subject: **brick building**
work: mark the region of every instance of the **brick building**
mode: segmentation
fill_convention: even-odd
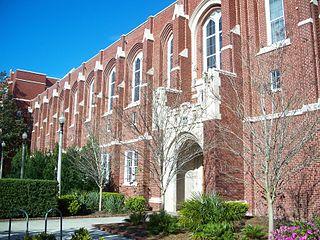
[[[32,149],[50,150],[58,140],[59,116],[63,114],[66,120],[64,127],[64,148],[74,145],[83,146],[89,133],[88,127],[93,125],[93,132],[103,132],[101,126],[106,126],[106,139],[100,146],[106,149],[114,184],[127,195],[137,194],[146,196],[153,207],[162,201],[153,175],[149,172],[152,154],[145,141],[155,141],[153,120],[141,125],[148,115],[154,116],[165,107],[167,113],[165,117],[167,123],[174,119],[170,130],[165,129],[164,139],[176,146],[174,151],[168,151],[168,158],[178,156],[187,148],[199,153],[184,166],[184,173],[177,173],[168,182],[164,207],[169,211],[176,211],[179,202],[189,197],[192,192],[217,191],[227,198],[249,201],[252,214],[261,214],[265,208],[261,203],[261,196],[256,183],[247,177],[250,169],[241,158],[247,154],[245,150],[246,141],[233,145],[243,154],[227,151],[225,147],[238,138],[230,136],[225,142],[221,126],[225,127],[244,139],[249,127],[261,123],[261,92],[276,99],[294,92],[300,100],[287,109],[293,118],[303,116],[307,113],[318,114],[320,108],[319,85],[320,67],[319,63],[320,45],[319,1],[297,0],[293,1],[281,0],[250,1],[242,0],[178,0],[103,50],[32,100],[31,107],[34,121],[32,139]],[[274,112],[276,102],[263,102],[263,111],[269,120],[282,118]],[[318,189],[317,183],[318,174],[312,175],[303,189]],[[316,190],[309,207],[314,213],[319,207],[319,191]],[[283,206],[296,204],[288,196],[282,195]],[[141,135],[132,133],[132,126],[138,123]],[[126,124],[124,116],[130,116],[131,124]],[[240,105],[242,115],[235,113]],[[253,140],[249,142],[253,152],[254,144]],[[177,135],[172,129],[180,129]],[[297,160],[304,157],[297,154]],[[259,83],[259,91],[254,90]]]
[[[48,88],[55,84],[58,79],[57,78],[49,77],[44,74],[22,70],[17,69],[15,72],[10,71],[10,75],[7,81],[9,90],[13,95],[15,101],[16,101],[19,112],[25,119],[31,133],[32,125],[32,119],[30,113],[31,102],[37,95],[42,93]]]

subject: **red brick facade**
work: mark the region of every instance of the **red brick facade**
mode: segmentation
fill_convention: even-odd
[[[203,75],[206,71],[206,42],[204,34],[207,21],[213,14],[221,11],[222,20],[221,69],[216,71],[214,86],[221,97],[221,102],[214,102],[213,115],[202,121],[198,143],[203,149],[212,144],[212,139],[220,139],[217,124],[222,123],[231,127],[241,136],[244,128],[243,122],[230,112],[228,106],[236,104],[236,96],[230,94],[233,86],[227,83],[229,78],[234,79],[240,97],[243,101],[243,108],[246,119],[258,116],[257,99],[252,90],[253,75],[245,65],[253,63],[252,71],[258,74],[259,68],[254,63],[264,60],[268,72],[273,71],[272,54],[278,49],[285,49],[284,54],[281,58],[286,66],[292,66],[286,75],[281,78],[281,84],[287,89],[300,89],[300,95],[307,96],[298,108],[305,104],[313,104],[313,111],[319,112],[320,76],[320,29],[318,1],[297,0],[293,1],[283,0],[284,18],[286,35],[281,47],[270,42],[267,17],[268,13],[266,1],[230,0],[226,1],[212,0],[179,0],[154,16],[80,66],[61,80],[34,98],[31,104],[34,120],[31,149],[51,150],[58,141],[59,116],[63,114],[66,120],[64,127],[64,148],[74,145],[83,146],[86,142],[87,132],[85,126],[90,125],[108,124],[112,137],[104,143],[113,155],[111,164],[113,180],[118,189],[128,195],[141,194],[149,197],[151,205],[159,202],[159,191],[152,182],[152,178],[147,171],[141,171],[137,178],[138,186],[125,185],[125,152],[136,144],[142,145],[119,118],[118,111],[130,115],[140,106],[147,106],[145,111],[150,112],[152,108],[147,103],[152,97],[149,86],[154,90],[164,88],[168,100],[166,105],[174,104],[169,100],[179,93],[183,98],[182,102],[197,106],[206,90]],[[218,191],[227,198],[249,201],[252,214],[259,214],[261,199],[256,191],[256,185],[250,181],[229,183],[225,175],[221,174],[218,162],[225,162],[238,169],[238,173],[229,173],[234,177],[245,179],[245,165],[240,159],[220,148],[213,148],[203,154],[203,173],[202,191]],[[141,76],[139,102],[134,102],[134,79],[139,71]],[[169,56],[168,42],[173,35],[172,66],[168,77]],[[138,168],[146,170],[150,157],[145,146],[146,158],[138,161]],[[110,75],[114,69],[116,73],[114,92],[110,94]],[[112,97],[113,110],[109,112],[108,103]],[[313,185],[318,175],[308,178]],[[135,68],[140,55],[141,69]],[[114,140],[132,144],[113,144]],[[315,206],[319,206],[320,202],[316,201]],[[176,210],[174,206],[168,210]],[[318,191],[316,196],[320,199]]]

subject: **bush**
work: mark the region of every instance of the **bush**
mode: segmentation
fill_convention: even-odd
[[[161,213],[153,213],[153,214],[149,216],[149,222],[147,223],[147,227],[152,234],[156,234],[156,235],[160,233],[169,234],[176,233],[178,229],[178,221],[177,217],[172,216],[164,211],[159,212]]]
[[[64,195],[59,198],[58,201],[58,207],[64,216],[75,215],[77,215],[86,213],[86,208],[84,204],[78,200],[79,196],[78,194],[67,194],[69,195]]]
[[[57,194],[58,190],[56,181],[42,180],[18,179],[0,179],[0,191],[1,195],[0,202],[0,218],[10,218],[10,211],[16,208],[21,208],[27,211],[30,217],[43,216],[51,208],[57,207]]]
[[[207,240],[211,239],[218,240],[231,240],[235,239],[232,227],[232,225],[228,223],[210,223],[200,227],[197,231],[192,234],[192,237],[195,239]]]
[[[69,212],[69,207],[74,200],[76,200],[76,196],[73,194],[67,194],[69,195],[64,195],[59,198],[58,199],[58,207],[61,212],[62,212],[63,216],[66,216],[71,215],[70,210]]]
[[[145,211],[146,207],[146,199],[142,196],[135,196],[133,197],[129,197],[125,202],[125,207],[129,212],[134,213],[141,213]]]
[[[230,222],[233,221],[238,221],[244,218],[247,211],[248,211],[249,207],[248,203],[233,201],[228,201],[224,203],[226,208],[225,210],[226,210],[225,214],[226,221]]]
[[[28,235],[24,237],[24,240],[56,240],[56,239],[55,235],[51,234],[47,234],[43,232],[34,236],[32,236]]]
[[[83,193],[79,194],[78,199],[79,202],[84,205],[87,212],[93,212],[98,210],[99,206],[99,193],[97,192],[90,192],[86,193]]]
[[[250,224],[246,226],[241,230],[241,234],[242,238],[240,239],[247,240],[262,239],[266,239],[267,233],[264,231],[262,226],[256,225],[252,225]]]
[[[281,226],[273,231],[271,237],[269,238],[273,240],[288,239],[317,239],[320,235],[320,231],[313,222],[300,222],[298,221],[288,226]]]
[[[124,212],[124,200],[125,198],[123,194],[119,193],[115,193],[105,192],[107,193],[103,193],[103,210],[109,213],[120,213]]]
[[[179,222],[182,226],[187,228],[192,231],[196,230],[200,227],[209,223],[214,223],[223,222],[225,217],[225,210],[226,208],[222,199],[216,194],[201,194],[195,195],[191,199],[184,202],[180,210],[180,215]]]
[[[79,228],[81,229],[76,230],[73,235],[72,234],[71,240],[92,240],[92,239],[87,229],[83,228]]]

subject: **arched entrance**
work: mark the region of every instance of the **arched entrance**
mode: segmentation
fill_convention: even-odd
[[[176,187],[176,210],[178,210],[182,202],[186,200],[191,198],[194,193],[203,193],[203,151],[197,142],[192,139],[188,139],[180,146],[178,154],[179,160],[177,164]]]

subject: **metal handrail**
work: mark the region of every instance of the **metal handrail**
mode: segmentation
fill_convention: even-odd
[[[48,214],[51,212],[55,211],[59,213],[60,217],[60,240],[62,240],[62,213],[59,209],[55,208],[50,208],[52,209],[49,209],[45,215],[45,233],[47,233],[47,222]]]
[[[28,234],[29,224],[29,218],[28,214],[24,209],[16,208],[10,211],[9,227],[8,238],[10,240],[11,238],[11,233],[12,217],[12,212],[21,212],[25,215],[26,219],[26,235]]]

